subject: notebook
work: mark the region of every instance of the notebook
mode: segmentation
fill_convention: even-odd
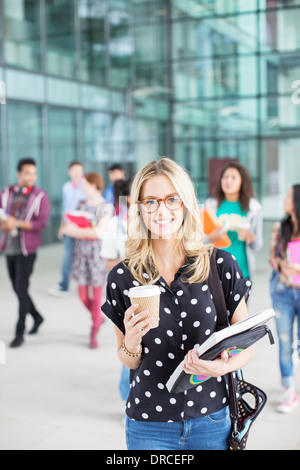
[[[198,347],[197,352],[199,358],[207,360],[212,360],[218,357],[222,351],[226,351],[231,356],[239,353],[251,346],[257,341],[263,337],[268,333],[270,338],[270,343],[274,342],[272,335],[269,329],[265,324],[276,315],[273,309],[267,309],[252,315],[245,319],[228,327],[216,332],[209,337],[202,345]],[[183,369],[184,361],[182,361],[175,370],[167,382],[166,386],[169,392],[179,393],[210,379],[210,377],[187,374]]]
[[[203,229],[205,234],[209,236],[209,234],[215,230],[223,228],[222,224],[219,221],[217,217],[210,207],[205,209],[201,209],[200,213]],[[214,242],[214,245],[219,248],[227,248],[231,245],[231,241],[226,233],[225,233],[221,240]],[[224,231],[225,232],[227,228],[224,228]]]
[[[77,225],[78,227],[83,228],[88,228],[92,227],[92,224],[93,216],[87,212],[83,211],[76,210],[69,213],[64,214],[70,221],[71,222]]]
[[[287,251],[288,257],[288,262],[291,264],[299,264],[300,266],[300,240],[296,240],[288,243]],[[293,285],[299,285],[300,283],[300,274],[296,274],[298,275],[293,276],[292,281]]]

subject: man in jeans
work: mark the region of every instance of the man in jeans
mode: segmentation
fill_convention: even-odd
[[[24,340],[25,322],[27,312],[32,315],[34,322],[33,326],[29,334],[35,334],[43,321],[42,317],[36,309],[28,292],[30,277],[33,271],[37,250],[41,244],[41,233],[46,228],[50,211],[50,204],[47,194],[35,185],[37,179],[36,164],[32,158],[25,158],[18,163],[17,172],[18,183],[7,187],[0,194],[0,207],[2,214],[0,221],[0,229],[3,233],[1,240],[1,250],[6,254],[9,275],[15,292],[19,301],[19,317],[16,329],[16,336],[10,346],[15,348],[21,346]]]

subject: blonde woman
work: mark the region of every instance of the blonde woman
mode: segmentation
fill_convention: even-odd
[[[128,238],[125,261],[116,266],[108,275],[107,300],[101,309],[115,324],[119,359],[124,365],[131,369],[131,387],[126,409],[127,417],[126,430],[127,446],[129,450],[155,449],[170,450],[215,449],[227,449],[230,430],[227,389],[224,375],[245,366],[252,358],[253,350],[249,349],[230,359],[225,351],[221,357],[213,361],[203,361],[197,357],[195,346],[204,342],[216,329],[216,310],[209,289],[208,280],[212,247],[204,244],[197,201],[193,185],[187,173],[174,161],[164,158],[149,163],[139,171],[133,181],[131,195],[131,205],[128,224]],[[247,309],[244,297],[248,294],[250,282],[245,280],[236,262],[228,252],[217,251],[217,264],[231,323],[239,321],[247,316]],[[151,318],[138,323],[144,316],[145,312],[132,316],[138,305],[131,306],[128,291],[132,286],[157,284],[161,291],[160,323],[158,327],[151,329]],[[185,372],[212,377],[200,385],[184,393],[174,394],[168,392],[165,385],[171,373],[185,357]]]

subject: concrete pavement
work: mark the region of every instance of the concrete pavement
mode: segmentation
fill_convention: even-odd
[[[118,386],[121,367],[117,358],[113,327],[107,319],[99,335],[100,349],[91,351],[87,346],[91,319],[77,298],[75,285],[72,286],[72,295],[67,299],[53,298],[47,292],[47,288],[58,281],[62,249],[60,244],[40,249],[31,285],[33,299],[46,320],[37,336],[26,336],[24,345],[17,350],[6,348],[6,365],[0,365],[0,450],[126,450],[122,420],[123,404],[119,395]],[[260,417],[253,426],[248,443],[248,450],[282,450],[300,449],[300,406],[290,415],[281,415],[274,410],[281,393],[280,378],[278,366],[278,345],[270,346],[266,338],[257,344],[255,360],[244,370],[245,378],[262,388],[268,394],[268,402]],[[7,344],[12,340],[17,317],[17,303],[6,275],[5,259],[0,256],[0,339]],[[250,313],[270,306],[268,283],[269,270],[262,254],[259,260],[255,283],[249,307]],[[300,398],[299,365],[297,371],[297,388]],[[32,326],[31,318],[27,319],[27,331]],[[276,340],[275,327],[271,324],[273,333]]]

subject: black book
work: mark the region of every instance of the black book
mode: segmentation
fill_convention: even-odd
[[[206,360],[213,360],[220,356],[222,351],[226,351],[231,356],[239,353],[248,348],[269,333],[271,342],[274,342],[269,328],[265,324],[276,315],[273,309],[267,309],[250,316],[244,320],[234,324],[214,333],[199,347],[197,351],[199,358]],[[182,361],[171,375],[166,385],[169,392],[178,393],[182,392],[196,386],[210,378],[210,377],[186,374],[183,368],[184,361]]]

